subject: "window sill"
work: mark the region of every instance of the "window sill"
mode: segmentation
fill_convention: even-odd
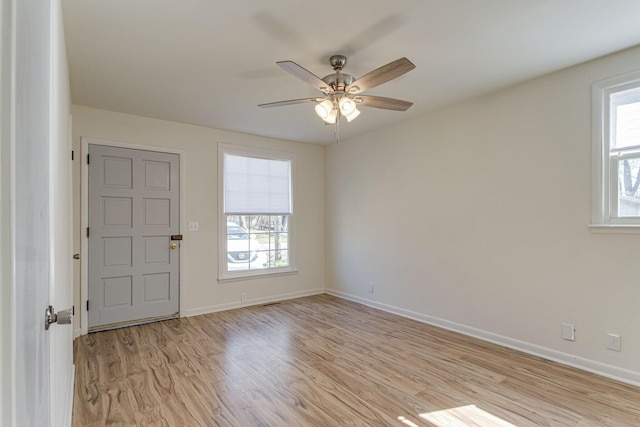
[[[599,234],[640,234],[640,224],[592,224],[588,226],[592,233]]]
[[[276,271],[257,273],[246,273],[223,276],[218,278],[218,283],[223,283],[249,280],[289,275],[297,274],[299,270],[295,269],[283,271]]]

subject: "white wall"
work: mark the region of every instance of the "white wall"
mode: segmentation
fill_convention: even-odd
[[[324,147],[272,139],[153,119],[78,106],[72,108],[73,120],[73,141],[75,153],[80,153],[80,137],[89,137],[157,147],[165,147],[182,150],[184,157],[184,192],[181,196],[186,204],[186,215],[181,220],[181,228],[184,239],[181,245],[182,270],[181,295],[181,314],[191,315],[286,298],[322,292],[324,285]],[[218,283],[217,184],[217,146],[219,142],[291,152],[296,155],[296,190],[294,208],[297,216],[298,274],[222,283]],[[74,167],[75,218],[79,218],[80,176],[80,156],[76,156]],[[199,232],[188,232],[185,225],[190,221],[199,221]],[[79,225],[76,221],[76,252],[80,251]],[[81,305],[78,284],[75,295],[77,307]],[[241,292],[247,292],[247,302],[241,303]]]
[[[640,68],[639,47],[445,108],[404,123],[327,147],[326,159],[326,279],[329,292],[625,380],[640,385],[640,278],[638,267],[640,234],[595,234],[588,228],[591,212],[591,84],[599,79]],[[622,334],[622,353],[605,349],[607,332]],[[576,342],[560,340],[560,323],[573,323],[576,328]],[[374,282],[374,294],[368,293],[368,281]]]

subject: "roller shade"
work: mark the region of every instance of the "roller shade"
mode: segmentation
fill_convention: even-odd
[[[277,160],[243,156],[225,153],[224,158],[224,214],[291,214],[291,160]]]

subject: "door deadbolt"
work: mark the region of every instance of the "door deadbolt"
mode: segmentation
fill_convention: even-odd
[[[51,324],[55,323],[62,324],[71,324],[73,317],[73,309],[62,310],[62,311],[56,313],[50,304],[45,311],[45,330],[48,330]]]

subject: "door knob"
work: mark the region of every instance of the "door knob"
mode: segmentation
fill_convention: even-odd
[[[171,243],[170,247],[171,249],[175,249],[177,248],[177,244],[175,243]]]
[[[45,312],[45,330],[48,330],[51,324],[55,323],[62,324],[71,324],[73,317],[73,309],[62,310],[62,311],[55,313],[53,306],[48,306]]]

